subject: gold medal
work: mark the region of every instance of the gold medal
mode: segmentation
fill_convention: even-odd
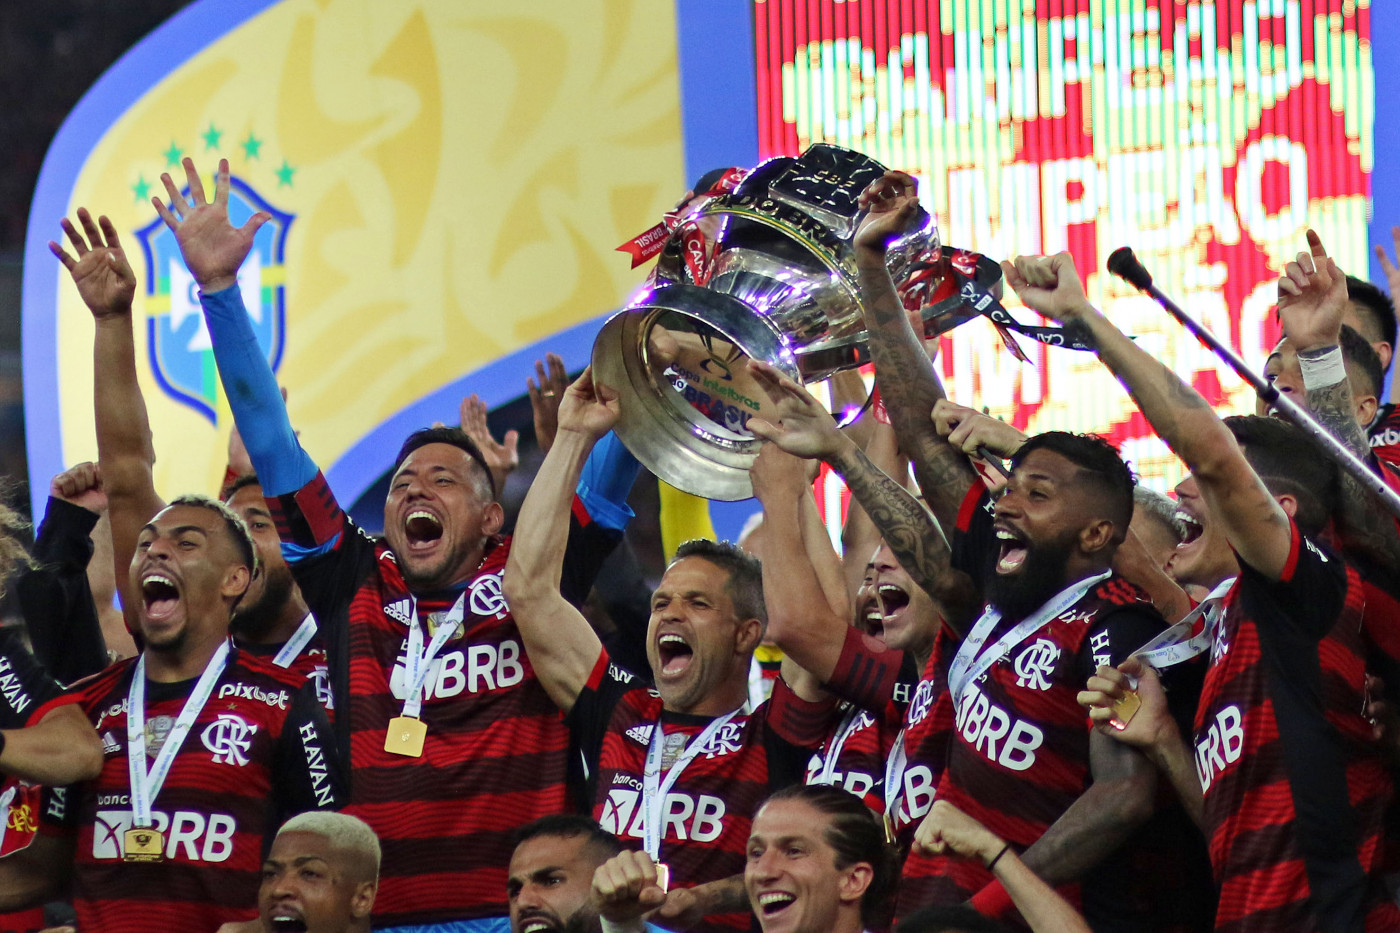
[[[668,892],[670,883],[670,870],[668,865],[661,862],[655,863],[656,877],[656,883],[663,893]]]
[[[882,816],[886,843],[892,845],[896,843],[897,839],[897,834],[895,829],[893,816],[887,811]]]
[[[138,862],[155,863],[164,861],[164,839],[163,834],[149,827],[143,828],[138,827],[125,831],[123,859],[128,862]]]
[[[683,733],[673,733],[668,735],[664,735],[662,752],[661,765],[661,770],[669,770],[675,762],[684,753],[690,737]],[[661,728],[660,723],[655,728]]]
[[[422,757],[427,729],[424,722],[414,717],[400,716],[391,720],[388,726],[384,747],[387,752],[408,757]]]
[[[1114,701],[1113,706],[1115,718],[1111,725],[1120,730],[1125,729],[1141,706],[1141,700],[1136,690],[1129,690],[1120,698]]]

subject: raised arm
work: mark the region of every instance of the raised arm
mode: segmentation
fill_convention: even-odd
[[[856,263],[865,321],[879,390],[903,449],[911,457],[922,494],[943,528],[953,528],[960,503],[976,475],[964,455],[939,438],[929,417],[937,401],[947,396],[919,336],[914,330],[886,267],[887,244],[903,232],[918,210],[915,180],[903,172],[888,172],[861,194],[861,202],[869,211],[855,235]]]
[[[129,625],[140,597],[130,590],[129,568],[140,530],[165,505],[154,488],[153,469],[155,458],[147,412],[137,375],[131,308],[137,281],[122,248],[114,224],[104,215],[95,222],[86,208],[77,211],[81,232],[66,218],[60,223],[77,256],[72,256],[56,243],[50,241],[49,248],[69,272],[83,301],[94,317],[94,404],[99,463],[107,499],[113,546],[114,571]]]
[[[548,694],[566,715],[572,709],[602,651],[601,641],[578,609],[568,602],[560,590],[571,508],[584,465],[599,438],[609,431],[619,415],[618,395],[607,387],[594,385],[591,370],[587,371],[568,389],[559,409],[558,434],[521,507],[503,581],[505,595],[519,629],[532,666]]]
[[[852,497],[848,507],[846,520],[842,529],[843,573],[850,599],[854,601],[863,581],[868,562],[880,543],[880,532],[856,498]],[[907,485],[906,479],[909,473],[908,459],[898,450],[898,440],[891,425],[877,421],[868,431],[868,440],[864,447],[867,458],[879,469],[903,485]]]
[[[1247,462],[1232,433],[1201,396],[1161,362],[1137,345],[1089,304],[1070,255],[1064,252],[1051,257],[1018,258],[1014,264],[1002,263],[1007,279],[1028,307],[1061,323],[1083,325],[1095,345],[1100,359],[1123,384],[1156,433],[1171,447],[1195,478],[1203,497],[1242,560],[1270,578],[1278,579],[1285,569],[1292,543],[1288,516]]]
[[[1298,254],[1295,261],[1288,263],[1278,282],[1278,309],[1285,334],[1296,348],[1305,386],[1307,406],[1319,422],[1362,460],[1371,463],[1373,458],[1366,431],[1356,418],[1354,401],[1340,344],[1342,320],[1348,301],[1346,277],[1327,253],[1318,235],[1310,229],[1307,235],[1309,250]],[[1400,540],[1395,521],[1372,501],[1369,493],[1349,474],[1341,470],[1339,530],[1348,549],[1361,548],[1371,557],[1394,568],[1400,567]]]
[[[951,568],[951,552],[940,525],[908,490],[874,466],[859,448],[838,430],[829,413],[802,388],[765,363],[750,361],[750,371],[776,406],[778,422],[752,418],[748,424],[756,435],[799,457],[820,459],[830,464],[843,478],[910,576],[943,607],[946,620],[958,631],[968,621],[978,600],[969,577]]]
[[[5,741],[0,748],[0,770],[30,782],[54,786],[64,786],[95,778],[102,770],[103,756],[102,745],[91,723],[75,703],[52,707],[35,723],[28,727],[0,732]]]
[[[237,282],[237,272],[250,251],[258,228],[271,217],[262,211],[252,216],[241,229],[233,227],[227,213],[230,183],[227,159],[219,162],[213,202],[208,201],[191,158],[182,160],[190,193],[182,197],[168,173],[160,177],[170,198],[170,207],[153,198],[158,213],[173,232],[188,269],[200,289],[200,297],[220,377],[241,436],[267,498],[295,492],[317,477],[317,466],[302,449],[289,420],[286,407],[273,374],[257,342]]]

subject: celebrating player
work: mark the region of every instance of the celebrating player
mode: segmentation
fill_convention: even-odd
[[[504,517],[483,455],[459,428],[427,428],[408,437],[396,459],[384,513],[385,540],[374,541],[351,523],[291,428],[284,401],[253,333],[236,278],[265,214],[256,215],[240,230],[228,222],[228,163],[220,162],[213,202],[208,201],[192,162],[185,159],[188,199],[163,175],[171,206],[156,205],[172,229],[199,291],[217,362],[237,426],[260,480],[296,581],[325,634],[337,707],[336,727],[352,769],[349,810],[375,829],[387,854],[375,906],[375,927],[465,923],[485,931],[505,931],[505,875],[513,827],[565,809],[568,733],[525,659],[499,582],[510,544],[498,534]],[[624,501],[638,467],[618,445],[600,445],[575,514],[569,593],[580,600],[630,512]]]
[[[70,876],[80,927],[117,933],[155,929],[216,929],[221,923],[253,917],[265,831],[288,814],[338,805],[340,776],[325,715],[310,686],[300,677],[235,647],[228,639],[229,620],[256,566],[252,542],[241,520],[220,503],[200,497],[182,497],[160,512],[141,532],[130,571],[131,591],[141,594],[136,623],[146,648],[138,658],[120,662],[76,688],[80,704],[100,734],[107,761],[95,780],[49,791],[36,841],[0,863],[0,908],[24,907],[55,895]]]
[[[801,780],[802,769],[826,727],[832,703],[801,698],[781,680],[769,701],[749,715],[744,715],[750,661],[765,624],[759,562],[732,545],[697,540],[681,546],[653,594],[646,649],[656,689],[650,692],[614,664],[585,618],[559,593],[571,494],[590,449],[619,417],[617,395],[586,372],[568,391],[559,411],[559,432],[523,507],[505,579],[506,595],[517,616],[531,666],[571,724],[595,786],[594,808],[601,824],[622,838],[639,840],[651,859],[667,863],[677,887],[718,882],[742,871],[744,845],[757,804],[773,789]],[[727,910],[710,920],[711,927],[743,928],[749,923],[733,885]],[[716,915],[719,904],[699,904],[700,914]]]
[[[510,861],[507,890],[510,907],[511,933],[599,933],[599,916],[596,905],[589,900],[595,871],[623,849],[619,840],[587,816],[567,814],[542,818],[523,827],[517,832],[517,843]]]
[[[299,814],[282,825],[263,864],[259,895],[260,933],[368,933],[382,854],[378,841],[369,825],[348,814],[318,811]]]

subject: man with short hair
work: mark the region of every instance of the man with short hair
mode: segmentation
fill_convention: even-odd
[[[377,888],[381,856],[380,844],[372,829],[358,818],[342,813],[318,811],[297,815],[282,825],[263,864],[258,900],[262,933],[369,933],[371,912]]]
[[[521,828],[516,833],[516,845],[511,857],[507,883],[507,896],[510,908],[511,933],[599,933],[599,919],[596,907],[590,903],[590,892],[595,870],[623,849],[620,841],[590,818],[574,813],[541,818]]]
[[[39,835],[27,848],[0,861],[0,910],[42,903],[71,880],[80,928],[116,933],[169,929],[215,929],[222,923],[253,917],[265,833],[289,814],[339,805],[341,776],[325,714],[305,680],[235,647],[228,638],[229,621],[256,567],[255,549],[243,521],[215,499],[178,497],[142,528],[130,572],[130,591],[141,595],[135,614],[145,650],[76,686],[74,693],[100,735],[107,760],[95,780],[47,792]]]
[[[228,221],[229,173],[221,160],[211,203],[190,159],[184,160],[190,197],[182,196],[168,174],[162,177],[172,206],[157,202],[198,287],[215,357],[240,434],[259,478],[294,576],[325,637],[336,704],[336,729],[352,770],[348,810],[375,828],[387,855],[375,903],[375,928],[504,933],[508,924],[504,877],[513,827],[569,807],[569,734],[522,652],[519,632],[500,587],[511,540],[500,533],[504,519],[488,463],[477,445],[460,428],[427,428],[409,435],[396,456],[384,509],[384,538],[375,540],[352,523],[291,427],[286,405],[251,326],[236,279],[257,228],[269,215],[257,214],[240,230]],[[625,500],[639,466],[619,444],[601,443],[571,513],[566,584],[570,599],[580,602],[631,513]]]
[[[742,871],[750,821],[761,800],[774,789],[801,780],[803,768],[831,718],[832,702],[800,697],[784,678],[776,682],[771,699],[746,715],[749,663],[765,628],[764,585],[757,560],[729,542],[690,541],[680,547],[653,594],[646,650],[656,690],[648,690],[614,664],[587,620],[561,595],[559,583],[572,495],[587,456],[620,414],[615,391],[595,384],[588,369],[567,391],[559,412],[559,432],[522,508],[504,582],[532,668],[569,723],[594,787],[594,811],[602,825],[670,866],[672,886],[685,888],[733,879]],[[726,904],[702,903],[696,910],[707,917],[707,929],[744,929],[750,923],[740,885],[725,886]]]

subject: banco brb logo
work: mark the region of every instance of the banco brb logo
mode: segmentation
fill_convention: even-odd
[[[158,218],[135,232],[145,257],[145,270],[148,358],[157,382],[164,393],[198,411],[215,424],[219,382],[210,339],[198,299],[198,287],[184,264],[173,232]],[[274,208],[242,179],[232,176],[228,210],[231,223],[239,228],[256,212],[265,211],[273,217],[256,232],[251,253],[238,272],[238,285],[260,346],[275,373],[279,368],[285,341],[285,281],[284,252],[287,232],[295,216]],[[212,193],[213,185],[206,179],[206,190]]]

